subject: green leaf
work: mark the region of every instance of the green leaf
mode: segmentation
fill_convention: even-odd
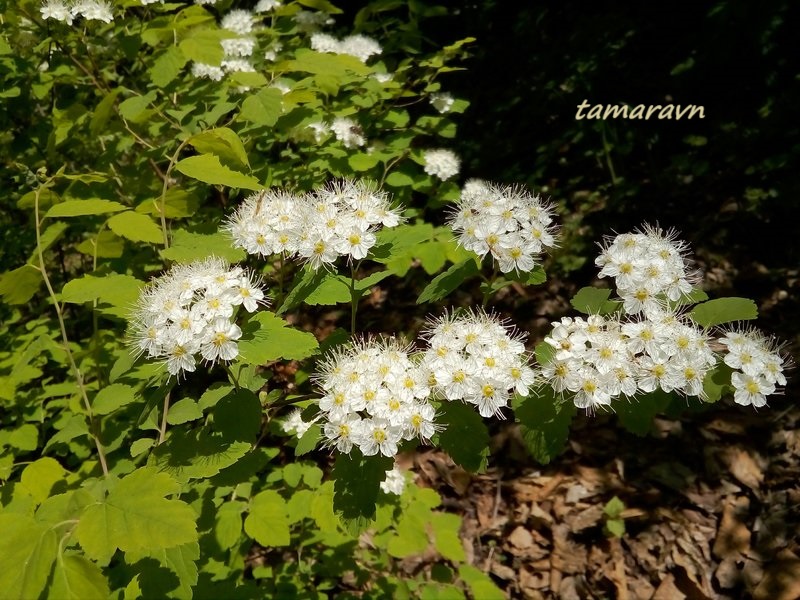
[[[157,95],[156,91],[151,91],[144,95],[135,95],[125,100],[120,103],[118,109],[121,116],[129,121],[136,123],[143,121],[153,112],[147,109],[151,103],[155,101]]]
[[[196,401],[190,398],[183,398],[170,407],[167,417],[167,422],[171,425],[177,425],[203,418],[203,413]]]
[[[749,299],[736,297],[723,298],[712,300],[696,305],[688,315],[700,326],[706,328],[731,322],[757,319],[758,311],[755,302]]]
[[[276,71],[295,71],[326,75],[337,77],[344,77],[351,74],[367,75],[371,69],[355,57],[349,55],[320,53],[304,49],[298,49],[295,55],[297,58],[274,65]]]
[[[556,353],[556,349],[546,342],[540,342],[535,347],[535,357],[540,366],[545,366],[549,364],[554,360]]]
[[[520,431],[525,444],[534,459],[541,464],[547,464],[564,450],[568,437],[570,424],[576,410],[572,402],[561,402],[555,396],[551,388],[543,387],[539,392],[538,397],[533,395],[526,398],[516,396],[512,404],[516,420],[521,424]]]
[[[154,446],[156,440],[146,437],[135,440],[130,446],[130,454],[132,458],[138,456]]]
[[[56,560],[58,541],[55,530],[43,524],[37,522],[31,517],[23,514],[3,513],[0,517],[0,573],[0,589],[6,598],[38,598],[45,587],[54,561]]]
[[[193,587],[198,583],[198,571],[196,562],[200,557],[200,550],[198,542],[192,542],[173,547],[142,552],[130,551],[126,554],[126,562],[132,564],[144,558],[153,558],[162,566],[176,575],[178,580],[177,587],[171,577],[167,585],[172,593],[168,596],[190,600],[193,595]]]
[[[120,314],[124,314],[132,308],[137,300],[144,283],[131,275],[112,274],[104,277],[97,277],[88,275],[68,281],[62,290],[61,297],[64,302],[80,304],[97,300],[120,309]]]
[[[403,512],[396,527],[396,534],[389,539],[387,546],[388,553],[395,558],[404,558],[423,553],[430,543],[426,531],[431,512],[423,506],[413,504]]]
[[[99,258],[117,258],[121,257],[124,251],[124,240],[111,231],[103,229],[95,237],[82,241],[76,248],[79,252],[92,256],[96,255]]]
[[[193,30],[188,37],[180,42],[179,47],[182,53],[189,59],[197,62],[215,66],[219,66],[225,54],[219,41],[227,36],[225,32],[199,27]]]
[[[150,75],[152,83],[160,88],[164,88],[174,81],[188,60],[188,57],[181,51],[180,47],[170,46],[167,50],[160,55],[154,62],[150,70]]]
[[[369,154],[361,152],[352,155],[348,157],[348,163],[354,171],[359,172],[368,171],[377,165],[381,160],[374,154]]]
[[[27,303],[37,292],[43,280],[40,271],[31,265],[26,264],[14,270],[3,273],[0,277],[0,296],[9,304],[15,305]]]
[[[12,447],[24,451],[34,451],[38,446],[38,438],[39,430],[34,424],[26,423],[11,431],[8,440],[8,444]]]
[[[340,303],[346,303],[350,302],[349,278],[331,273],[326,272],[315,288],[305,297],[304,302],[309,305],[334,305]]]
[[[315,270],[305,265],[295,276],[292,288],[275,314],[282,314],[294,308],[304,301],[318,286],[321,281],[326,277],[327,273],[324,269]]]
[[[180,492],[180,487],[175,480],[166,473],[158,471],[150,467],[142,467],[122,478],[113,485],[105,498],[85,510],[76,527],[77,539],[88,557],[106,564],[117,548],[123,551],[151,551],[175,547],[187,543],[197,541],[195,514],[191,507],[181,500],[170,500],[165,497]]]
[[[128,385],[117,383],[113,383],[102,388],[97,394],[92,402],[92,409],[94,413],[102,415],[108,414],[137,400],[136,389]]]
[[[338,454],[336,458],[332,474],[334,481],[334,509],[344,519],[350,521],[356,529],[364,527],[374,518],[380,483],[385,479],[385,472],[392,468],[393,461],[392,457],[377,456],[365,457],[355,450],[352,455]]]
[[[238,502],[232,501],[224,503],[217,509],[214,528],[214,536],[221,549],[225,550],[234,548],[241,536],[243,527],[242,516],[246,506],[243,502]]]
[[[262,190],[261,184],[253,177],[231,169],[221,164],[219,157],[213,154],[203,154],[183,159],[175,165],[175,169],[187,176],[209,184],[252,190]]]
[[[619,309],[622,303],[608,299],[612,290],[603,288],[585,287],[580,289],[570,301],[571,305],[581,313],[590,315],[595,314],[601,315],[610,314]]]
[[[37,503],[41,503],[48,498],[51,494],[53,486],[64,479],[68,472],[54,459],[49,457],[45,457],[37,460],[25,467],[21,475],[20,486],[26,490],[34,499]]]
[[[315,449],[321,437],[321,426],[314,424],[300,437],[295,448],[295,456],[301,456]]]
[[[181,263],[187,263],[213,256],[223,258],[231,263],[240,262],[246,258],[246,251],[232,247],[230,237],[223,231],[219,231],[213,234],[204,234],[190,232],[180,229],[174,231],[171,247],[159,251],[162,258]]]
[[[392,270],[383,270],[371,274],[355,282],[355,288],[357,292],[365,292],[386,278],[395,274]]]
[[[486,469],[489,452],[489,434],[483,420],[477,412],[477,408],[460,402],[443,401],[439,411],[440,415],[437,420],[446,425],[446,429],[439,434],[439,446],[448,453],[455,462],[471,472],[481,472]]]
[[[433,279],[423,290],[415,302],[421,304],[442,299],[448,295],[462,284],[466,280],[478,274],[479,270],[478,264],[474,258],[469,258],[462,262],[452,266],[444,272]]]
[[[260,544],[267,547],[276,546],[288,546],[291,542],[286,502],[275,490],[267,490],[259,493],[251,500],[250,511],[244,522],[244,529],[247,534]]]
[[[301,360],[315,354],[318,350],[318,343],[313,334],[300,331],[291,327],[282,319],[267,311],[260,311],[252,317],[248,323],[243,327],[243,336],[239,343],[239,348],[241,359],[252,364],[264,364],[277,359]]]
[[[224,435],[210,433],[206,430],[190,431],[175,428],[170,434],[166,442],[155,447],[149,456],[149,464],[167,472],[179,481],[187,481],[191,479],[203,479],[212,477],[234,464],[249,452],[252,446],[251,441],[241,440],[234,440]]]
[[[435,541],[435,548],[443,557],[455,563],[460,563],[466,561],[466,556],[463,544],[460,537],[460,529],[462,520],[460,516],[448,513],[431,513],[431,520]]]
[[[118,212],[128,210],[128,207],[120,203],[113,201],[101,199],[89,199],[85,200],[68,200],[55,205],[50,208],[44,216],[44,218],[51,218],[74,217],[88,215],[94,215]]]
[[[133,211],[127,211],[115,215],[108,220],[108,227],[116,234],[132,241],[137,241],[148,242],[156,244],[163,244],[163,234],[161,229],[149,216]]]
[[[472,593],[472,597],[476,599],[487,600],[505,600],[506,596],[492,581],[490,577],[477,568],[471,565],[465,564],[459,567],[459,576],[469,587]]]
[[[232,130],[225,127],[221,127],[208,130],[190,137],[188,141],[200,154],[213,154],[221,158],[220,159],[229,163],[236,163],[249,169],[250,166],[244,145],[238,135]]]
[[[171,219],[188,217],[197,213],[201,201],[197,194],[192,191],[188,191],[177,187],[172,187],[165,193],[163,204],[163,212],[165,217]],[[159,219],[162,212],[162,204],[160,196],[143,201],[135,207],[136,212],[150,215]]]
[[[410,175],[401,171],[392,171],[387,177],[385,181],[386,184],[393,187],[405,187],[410,186],[414,184],[414,178]]]
[[[106,579],[99,567],[82,556],[73,554],[60,557],[56,563],[51,586],[48,592],[48,598],[55,600],[107,600],[110,594],[110,590]]]
[[[625,523],[623,519],[608,519],[605,523],[605,529],[611,536],[616,537],[623,537],[625,533]]]
[[[704,397],[702,397],[703,402],[713,403],[719,401],[725,393],[731,390],[731,376],[734,370],[722,361],[704,375],[703,387]]]
[[[658,389],[651,393],[642,394],[628,400],[624,399],[617,400],[613,404],[613,408],[618,417],[621,424],[629,431],[639,436],[645,436],[651,431],[654,417],[665,410],[671,402],[671,396],[662,390]]]
[[[252,95],[248,95],[243,102],[240,114],[241,118],[258,125],[270,127],[273,127],[282,114],[283,106],[282,92],[278,88],[267,87],[262,89],[257,93]]]
[[[603,512],[604,514],[613,519],[619,518],[621,514],[625,509],[625,505],[619,497],[615,496],[604,506]]]

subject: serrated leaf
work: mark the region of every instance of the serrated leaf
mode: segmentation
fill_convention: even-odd
[[[198,28],[192,31],[188,37],[180,42],[179,47],[182,53],[191,60],[209,65],[218,66],[221,62],[224,56],[224,52],[220,43],[220,40],[227,36],[225,32],[213,30],[208,28]]]
[[[105,564],[117,549],[124,551],[152,551],[169,548],[196,541],[198,537],[194,511],[183,500],[168,500],[165,496],[177,493],[181,488],[172,477],[151,467],[142,467],[119,480],[104,499],[88,507],[81,516],[75,530],[77,538],[88,557]]]
[[[148,458],[148,463],[167,472],[180,481],[187,481],[191,479],[203,479],[212,477],[234,464],[248,453],[252,445],[249,441],[233,440],[222,435],[212,434],[205,430],[191,431],[176,428],[170,434],[166,442],[155,447]]]
[[[124,251],[124,240],[112,232],[104,229],[94,237],[85,240],[79,244],[76,248],[79,252],[92,256],[96,256],[99,258],[117,258],[121,257]]]
[[[231,129],[225,127],[221,127],[204,131],[189,138],[188,142],[201,154],[213,154],[230,163],[236,163],[249,169],[250,165],[243,143],[237,134]]]
[[[603,288],[585,287],[580,289],[570,301],[571,305],[581,313],[590,315],[594,314],[603,315],[612,313],[619,309],[621,302],[610,300],[609,299],[612,290]]]
[[[167,582],[161,582],[166,584],[163,590],[165,597],[169,591],[169,597],[191,600],[193,593],[193,588],[198,582],[198,571],[196,562],[200,557],[200,550],[198,542],[192,542],[173,547],[142,552],[132,551],[126,553],[126,562],[134,563],[146,558],[156,559],[160,565],[170,571],[177,577],[178,585],[175,587],[174,578]]]
[[[534,459],[541,464],[547,464],[555,457],[562,452],[567,442],[571,421],[576,411],[574,404],[570,402],[560,402],[555,396],[551,388],[545,387],[539,391],[539,395],[532,395],[526,398],[516,397],[512,403],[516,420],[521,424],[520,430],[524,443]]]
[[[445,558],[455,563],[460,563],[466,561],[466,554],[459,533],[462,520],[460,516],[448,513],[431,513],[431,520],[434,536],[434,542],[436,550]]]
[[[202,154],[183,159],[175,165],[175,169],[187,176],[212,185],[223,185],[229,187],[252,190],[262,190],[261,184],[253,177],[231,169],[221,164],[219,157],[213,154]]]
[[[149,71],[152,83],[161,88],[165,87],[174,81],[188,60],[188,58],[178,46],[170,46],[154,61]]]
[[[371,69],[355,57],[349,55],[320,53],[305,49],[301,49],[296,52],[294,60],[285,61],[275,65],[275,70],[288,72],[295,71],[342,77],[352,74],[367,75]]]
[[[732,322],[756,319],[758,315],[758,310],[754,301],[746,298],[729,297],[711,300],[697,305],[690,311],[689,315],[695,323],[702,327],[706,328]]]
[[[147,242],[157,244],[163,244],[163,234],[161,229],[149,216],[133,211],[126,211],[113,216],[107,222],[109,229],[121,237],[134,241]]]
[[[287,513],[290,525],[296,523],[310,517],[312,504],[314,496],[314,492],[307,489],[302,489],[293,493],[287,504]]]
[[[261,126],[273,127],[281,115],[283,108],[283,100],[282,93],[278,88],[267,87],[252,95],[248,95],[243,102],[240,113],[241,118]]]
[[[62,290],[61,297],[64,302],[80,304],[97,300],[120,309],[123,313],[135,305],[144,283],[131,275],[112,274],[104,277],[97,277],[88,275],[68,281]]]
[[[295,456],[301,456],[315,449],[321,437],[321,427],[316,424],[310,426],[306,432],[300,437],[295,448]]]
[[[101,389],[97,394],[92,402],[92,409],[94,413],[102,415],[109,414],[117,409],[136,401],[136,390],[131,386],[125,384],[113,383]]]
[[[55,205],[50,208],[44,216],[44,218],[60,218],[113,213],[128,210],[128,207],[118,202],[101,199],[89,199],[85,200],[68,200]]]
[[[309,305],[334,305],[340,303],[348,303],[351,299],[348,283],[349,279],[342,276],[331,273],[325,273],[325,274],[314,289],[305,297],[304,302]]]
[[[459,567],[459,576],[469,587],[472,593],[472,597],[476,599],[487,600],[505,600],[506,596],[492,581],[490,577],[472,565],[464,564]]]
[[[259,493],[251,500],[250,511],[244,522],[244,529],[247,534],[260,544],[267,547],[276,546],[288,546],[291,542],[286,502],[275,490],[267,490]]]
[[[322,269],[315,270],[306,266],[296,273],[291,291],[287,295],[282,304],[276,313],[280,315],[294,308],[304,301],[316,288],[321,281],[326,277],[327,272]]]
[[[412,504],[409,508],[402,513],[395,529],[396,534],[389,539],[387,546],[388,553],[393,557],[402,559],[410,556],[423,553],[429,544],[426,530],[431,513],[424,507]]]
[[[34,499],[37,503],[41,503],[50,496],[53,486],[64,479],[68,472],[55,459],[48,457],[43,457],[26,466],[21,475],[20,486],[26,490]]]
[[[2,513],[0,519],[0,586],[3,595],[9,598],[38,598],[44,589],[57,554],[58,543],[55,530],[41,523],[37,523],[33,518],[22,514]]]
[[[246,507],[245,503],[232,501],[223,503],[217,510],[216,514],[214,528],[214,536],[221,549],[225,550],[234,548],[241,536],[243,524],[242,519],[242,515]]]
[[[135,457],[141,454],[151,448],[155,445],[155,440],[152,438],[141,438],[134,441],[130,446],[129,450],[131,457]]]
[[[489,433],[476,408],[460,402],[443,401],[439,411],[440,415],[438,421],[447,426],[439,435],[439,446],[450,455],[454,461],[469,471],[474,472],[481,472],[486,469],[489,452]]]
[[[478,274],[479,270],[478,264],[474,258],[470,258],[462,262],[452,266],[444,272],[433,279],[423,290],[415,302],[418,304],[440,300],[448,295],[468,279]]]
[[[244,260],[247,256],[244,250],[235,248],[231,245],[231,241],[225,232],[219,231],[213,234],[205,234],[189,232],[181,229],[174,230],[171,246],[158,252],[163,259],[183,263],[187,263],[213,256],[223,258],[232,263]]]
[[[55,600],[107,600],[110,594],[108,583],[100,568],[82,556],[70,554],[59,558],[56,562],[51,585],[48,591],[48,598]]]
[[[243,327],[243,336],[239,343],[239,350],[241,359],[252,364],[262,364],[279,359],[300,360],[308,357],[318,352],[318,343],[313,334],[300,331],[291,327],[282,319],[267,311],[260,311],[252,317],[248,323]]]
[[[380,483],[385,479],[385,471],[392,469],[393,459],[389,457],[379,456],[364,457],[354,450],[353,455],[341,454],[337,455],[332,475],[334,482],[334,509],[342,518],[352,522],[357,526],[365,525],[374,518]]]

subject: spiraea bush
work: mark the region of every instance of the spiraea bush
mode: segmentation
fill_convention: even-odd
[[[468,106],[442,88],[441,75],[462,67],[471,38],[440,49],[427,47],[416,25],[442,9],[413,3],[373,2],[346,24],[328,0],[159,2],[142,0],[26,0],[5,6],[0,46],[3,183],[2,203],[18,243],[0,278],[0,532],[0,591],[10,598],[297,597],[491,597],[503,594],[470,563],[459,538],[460,516],[438,511],[438,493],[415,486],[393,457],[420,444],[438,445],[468,470],[481,471],[490,459],[486,419],[514,417],[535,460],[549,462],[563,449],[576,408],[617,411],[624,426],[645,435],[655,414],[690,401],[715,402],[728,395],[738,404],[760,406],[785,383],[786,362],[772,341],[752,328],[716,326],[755,318],[755,304],[742,298],[708,300],[687,263],[688,247],[652,226],[607,241],[598,260],[602,276],[614,277],[616,290],[584,288],[572,303],[585,317],[563,319],[535,350],[526,346],[527,334],[486,306],[501,287],[543,283],[542,255],[559,243],[556,208],[529,189],[474,180],[458,187],[460,159],[448,146],[457,133],[454,117]],[[406,339],[412,328],[377,337],[359,329],[359,299],[378,283],[389,286],[416,273],[431,280],[418,289],[417,304],[441,303],[466,280],[481,279],[483,309],[430,309],[430,320],[418,340]],[[308,306],[343,304],[351,322],[322,340],[288,323],[287,314],[302,315]],[[444,559],[434,575],[411,576],[396,568],[398,560],[432,549]],[[275,370],[288,360],[297,366],[291,387],[276,379]]]

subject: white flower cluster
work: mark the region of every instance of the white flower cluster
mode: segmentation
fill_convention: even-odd
[[[281,191],[263,191],[248,197],[224,226],[234,239],[234,246],[244,248],[248,253],[265,257],[275,254],[295,255],[303,259],[314,268],[333,263],[339,256],[347,256],[349,260],[362,260],[376,243],[375,231],[382,226],[395,227],[401,222],[400,211],[392,207],[388,193],[377,189],[372,182],[343,180],[301,197]]]
[[[396,456],[399,442],[416,438],[428,440],[436,431],[435,410],[428,400],[431,391],[426,371],[418,366],[409,355],[410,349],[393,339],[358,341],[334,351],[322,364],[316,378],[324,394],[318,402],[323,415],[323,433],[326,445],[348,454],[355,445],[365,456],[377,455]]]
[[[371,56],[381,54],[382,49],[379,43],[373,39],[363,35],[354,35],[348,36],[340,40],[331,35],[323,33],[314,33],[311,37],[311,48],[317,52],[328,53],[343,54],[353,56],[357,58],[362,62],[366,63]]]
[[[436,395],[449,401],[460,400],[476,406],[482,417],[500,416],[502,408],[507,406],[510,396],[515,392],[526,397],[535,378],[534,371],[528,365],[529,358],[524,345],[524,336],[510,328],[495,317],[482,312],[467,312],[460,315],[447,315],[431,323],[422,334],[430,346],[424,353],[422,365],[433,375],[433,390]]]
[[[98,20],[110,24],[113,20],[113,16],[112,7],[107,0],[74,0],[70,3],[65,0],[45,0],[40,7],[40,13],[44,19],[53,19],[61,21],[67,24],[72,24],[73,20],[78,17],[82,17],[87,20]]]
[[[345,148],[352,149],[366,145],[366,140],[360,125],[350,118],[343,117],[339,117],[334,119],[330,126],[335,135],[337,140],[341,141]]]
[[[387,494],[401,495],[405,489],[406,485],[406,479],[403,470],[401,469],[395,464],[393,469],[386,471],[384,481],[380,483],[380,489]]]
[[[595,263],[600,268],[599,277],[614,277],[618,295],[623,299],[625,312],[630,314],[645,313],[663,308],[665,298],[675,302],[690,291],[697,277],[688,270],[685,258],[689,246],[684,242],[677,240],[675,231],[663,232],[660,228],[644,225],[641,231],[623,234],[607,239]]]
[[[734,370],[731,376],[731,382],[734,389],[734,401],[739,404],[760,407],[766,405],[766,396],[775,393],[777,386],[786,386],[786,379],[783,373],[787,363],[776,348],[774,342],[753,329],[730,331],[718,341],[726,347],[727,352],[723,361]]]
[[[439,178],[444,181],[458,174],[460,169],[460,159],[453,151],[446,149],[432,149],[424,152],[423,156],[425,173]]]
[[[435,93],[432,93],[429,100],[430,104],[440,113],[446,113],[451,110],[455,100],[450,93],[442,92]]]
[[[270,12],[282,6],[280,0],[259,0],[259,1],[254,8],[254,12],[259,13]]]
[[[242,35],[246,35],[252,33],[254,26],[254,15],[250,11],[242,9],[235,9],[228,12],[222,19],[220,24],[223,29]]]
[[[477,254],[482,258],[488,253],[492,254],[502,272],[518,271],[529,272],[536,266],[538,257],[544,250],[555,246],[557,229],[553,222],[553,207],[520,187],[510,186],[501,186],[478,180],[471,180],[464,186],[459,200],[449,220],[449,224],[459,238],[459,242],[464,248]]]
[[[202,261],[174,266],[168,273],[156,279],[143,290],[132,320],[132,339],[137,352],[164,361],[170,374],[179,376],[182,371],[195,371],[197,354],[210,363],[233,360],[238,354],[237,341],[241,335],[241,330],[233,321],[236,308],[241,305],[249,312],[255,311],[259,304],[265,303],[263,291],[260,287],[260,282],[240,267],[229,267],[223,259],[211,258]]]
[[[586,319],[565,317],[553,324],[553,331],[544,341],[555,349],[554,359],[542,367],[542,374],[557,393],[572,392],[574,405],[593,413],[598,406],[609,406],[612,400],[620,396],[633,397],[639,392],[648,393],[660,389],[666,392],[676,391],[688,396],[703,396],[703,381],[706,374],[717,362],[716,356],[710,348],[708,335],[673,313],[664,311],[660,313],[652,313],[648,319],[623,322],[611,317],[592,315]]]

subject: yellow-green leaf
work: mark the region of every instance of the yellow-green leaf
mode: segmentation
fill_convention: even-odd
[[[261,184],[253,177],[231,169],[221,164],[219,157],[212,154],[204,154],[183,159],[175,165],[176,170],[190,177],[206,183],[250,190],[258,190],[262,188]]]
[[[56,562],[51,586],[48,591],[48,598],[54,600],[106,600],[110,594],[110,590],[107,581],[100,568],[94,563],[79,555],[71,554],[59,558]]]
[[[139,241],[148,242],[156,244],[163,244],[163,234],[161,229],[149,216],[133,211],[127,211],[113,216],[108,220],[108,225],[111,230],[118,235],[132,241]]]

